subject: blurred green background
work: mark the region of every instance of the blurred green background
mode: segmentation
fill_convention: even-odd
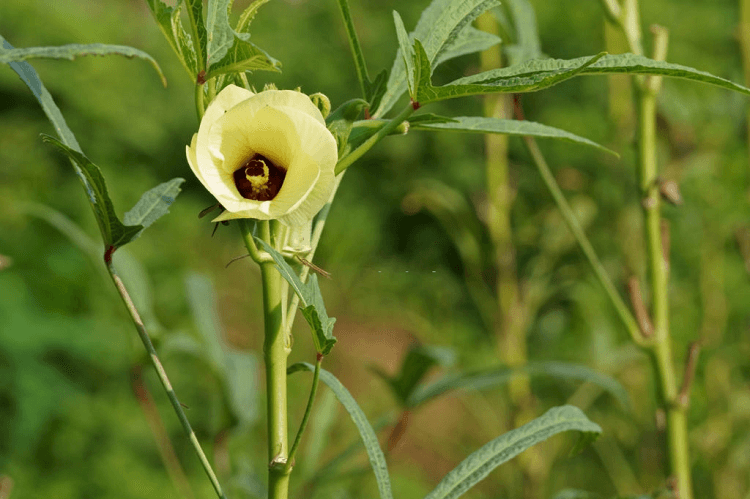
[[[3,490],[13,481],[11,498],[159,498],[187,496],[174,485],[188,481],[196,498],[213,494],[149,366],[135,382],[133,375],[147,358],[100,262],[96,226],[72,168],[38,137],[53,131],[34,98],[11,70],[0,67],[0,357],[0,472]],[[233,499],[261,493],[266,467],[262,392],[242,401],[240,418],[223,377],[198,351],[208,331],[223,338],[224,348],[242,352],[245,394],[263,378],[255,357],[262,347],[259,271],[247,260],[225,265],[244,251],[235,226],[214,228],[197,213],[214,202],[186,166],[185,147],[197,127],[191,84],[142,0],[0,2],[0,33],[16,47],[98,42],[131,45],[154,55],[169,78],[165,90],[147,63],[115,57],[32,62],[58,104],[88,157],[101,166],[120,215],[149,188],[178,175],[188,179],[170,213],[114,259],[140,302],[178,396]],[[497,366],[499,361],[496,337],[479,316],[466,260],[435,213],[407,201],[421,180],[436,178],[462,195],[472,213],[486,206],[482,136],[413,132],[387,139],[349,170],[333,207],[316,262],[334,276],[321,284],[339,343],[325,364],[354,394],[371,420],[399,413],[397,403],[373,367],[395,374],[408,348],[418,343],[453,349],[457,361],[442,372]],[[659,98],[659,151],[664,177],[679,181],[685,204],[663,210],[671,225],[671,318],[678,366],[692,340],[703,339],[689,414],[695,497],[750,498],[750,251],[746,98],[717,88],[666,80]],[[534,305],[525,308],[528,359],[565,361],[585,365],[618,378],[631,395],[631,409],[583,384],[543,377],[534,378],[523,409],[537,414],[571,399],[605,430],[598,443],[572,459],[566,456],[571,440],[563,436],[499,469],[465,497],[550,497],[563,488],[580,488],[603,494],[650,492],[664,487],[664,436],[657,430],[651,366],[646,357],[633,348],[517,139],[510,139],[511,177],[515,195],[511,216],[518,282],[524,296],[534,292]],[[569,143],[541,142],[542,149],[619,289],[629,276],[645,274],[638,194],[633,164],[632,123],[626,104],[609,87],[627,82],[587,76],[523,98],[527,118],[571,131],[618,150],[621,160]],[[411,412],[404,432],[387,455],[397,497],[422,497],[465,456],[518,421],[512,388],[451,394]],[[253,40],[283,63],[283,74],[253,74],[252,82],[327,94],[335,106],[358,95],[358,84],[335,1],[275,0],[263,8],[254,22]],[[670,29],[669,61],[688,65],[743,82],[737,1],[657,0],[641,5],[644,24],[661,23]],[[344,411],[322,396],[292,480],[296,497],[375,497],[377,492],[363,452],[354,451],[332,481],[319,480],[314,473],[357,439]],[[543,51],[552,57],[571,58],[605,50],[604,21],[597,1],[535,2]],[[391,65],[397,45],[390,12],[397,8],[410,30],[428,1],[350,1],[371,75]],[[134,396],[133,388],[149,388],[187,479],[169,477],[153,436],[150,404]],[[435,73],[436,83],[479,71],[474,54],[448,62]],[[306,401],[309,377],[291,376],[291,431],[295,431]],[[479,235],[479,276],[491,287],[497,277],[487,236]],[[480,99],[462,99],[429,110],[454,116],[482,113]],[[305,325],[297,327],[291,362],[315,359]],[[383,446],[395,436],[387,425],[381,432]],[[236,0],[235,12],[248,3]]]

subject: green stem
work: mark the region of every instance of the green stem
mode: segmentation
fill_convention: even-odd
[[[288,459],[287,400],[286,368],[287,358],[291,350],[290,339],[283,326],[282,278],[273,261],[260,263],[263,292],[263,304],[265,329],[264,356],[266,372],[268,441],[269,477],[269,499],[287,499],[290,470],[285,470]],[[279,244],[281,239],[274,236],[269,221],[259,221],[261,239],[278,249],[274,243]],[[240,225],[246,242],[253,237],[249,232],[249,224],[245,223]],[[248,251],[253,251],[248,244]]]
[[[367,85],[369,82],[369,78],[363,54],[356,32],[347,0],[337,0],[343,19],[353,57],[356,70],[363,98],[367,100]]]
[[[195,94],[196,110],[198,115],[199,123],[205,113],[205,109],[204,90],[203,85],[196,84],[195,90]]]
[[[564,219],[605,291],[634,342],[640,345],[647,344],[642,335],[637,322],[609,278],[595,251],[586,236],[565,198],[547,164],[535,140],[531,137],[524,137],[524,141],[541,176],[561,212]]]
[[[285,472],[289,473],[294,465],[294,459],[303,434],[308,422],[312,409],[318,386],[320,372],[322,361],[324,357],[323,354],[318,353],[317,356],[311,389],[306,409],[295,439],[289,454],[287,463],[284,469]]]
[[[160,381],[187,436],[205,471],[209,478],[218,497],[227,499],[210,464],[204,453],[175,393],[137,310],[128,292],[113,265],[112,258],[115,248],[111,246],[106,252],[104,258],[105,264],[111,278],[129,313],[141,340],[148,353],[155,368]]]
[[[391,120],[382,128],[378,132],[368,139],[357,148],[341,159],[340,159],[335,168],[335,173],[337,176],[373,147],[377,143],[381,140],[408,118],[415,110],[414,105],[409,104],[401,113]]]

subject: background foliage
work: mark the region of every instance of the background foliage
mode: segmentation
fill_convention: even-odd
[[[183,148],[197,127],[191,85],[142,1],[50,1],[0,2],[0,32],[16,47],[98,42],[131,45],[152,54],[165,70],[170,86],[164,89],[148,64],[116,58],[33,62],[89,157],[103,168],[116,207],[132,207],[145,189],[176,176],[188,179],[170,214],[139,240],[114,256],[124,278],[133,284],[177,392],[224,480],[233,475],[229,497],[243,497],[258,489],[265,469],[260,397],[238,400],[223,380],[238,364],[209,363],[189,353],[202,338],[220,336],[235,350],[259,352],[262,343],[259,277],[249,262],[226,263],[244,252],[234,227],[222,227],[211,237],[212,226],[196,214],[214,201],[188,172]],[[10,70],[0,70],[0,254],[13,260],[0,274],[0,473],[14,479],[13,497],[178,497],[132,391],[131,372],[145,357],[128,320],[88,243],[98,231],[69,165],[38,136],[52,131],[33,97]],[[495,340],[482,322],[465,280],[466,263],[437,218],[407,201],[420,179],[439,179],[464,194],[481,214],[484,198],[482,136],[413,132],[380,145],[347,173],[315,262],[334,275],[322,284],[329,312],[337,317],[338,346],[325,366],[347,385],[372,420],[399,410],[397,399],[373,368],[395,375],[408,347],[418,342],[453,349],[455,362],[441,370],[478,369],[498,364]],[[660,95],[660,155],[665,177],[679,181],[685,204],[664,210],[672,228],[671,292],[673,334],[680,363],[690,340],[705,341],[689,410],[696,497],[742,498],[750,492],[750,391],[748,180],[746,99],[721,89],[667,79]],[[512,216],[519,280],[524,283],[539,260],[551,261],[539,306],[528,324],[529,359],[577,362],[616,376],[629,391],[632,409],[571,383],[538,376],[531,380],[537,414],[572,397],[605,430],[601,441],[569,460],[560,436],[544,450],[561,458],[553,462],[528,457],[493,474],[466,497],[549,497],[562,488],[589,489],[607,496],[626,489],[651,491],[662,487],[662,436],[655,428],[650,363],[634,350],[517,140],[511,140],[512,179],[517,190]],[[608,88],[625,80],[581,78],[523,98],[528,119],[563,128],[620,151],[622,160],[568,143],[541,143],[548,159],[612,277],[621,287],[630,274],[644,275],[637,188],[632,160],[632,116]],[[410,412],[404,433],[388,454],[396,497],[420,497],[472,450],[503,432],[510,410],[504,389],[479,392],[454,392]],[[282,74],[256,74],[252,81],[328,94],[335,106],[357,95],[358,86],[336,2],[277,0],[262,8],[253,25],[253,38],[283,63]],[[694,2],[659,0],[641,5],[643,21],[664,23],[670,30],[670,60],[743,82],[736,1]],[[321,397],[293,482],[317,497],[375,497],[372,474],[356,472],[367,461],[364,452],[354,453],[339,480],[313,487],[315,471],[355,440],[355,430],[336,405]],[[535,1],[543,52],[562,59],[600,52],[605,46],[602,12],[597,3]],[[427,2],[350,2],[371,74],[391,65],[397,45],[390,12],[396,8],[410,28]],[[210,489],[149,369],[143,373],[197,497],[211,496]],[[466,56],[440,66],[433,80],[441,83],[478,71],[478,57]],[[301,417],[309,381],[300,374],[291,378],[292,421]],[[438,104],[432,111],[452,115],[481,111],[479,98]],[[298,334],[291,361],[312,361],[308,333]],[[480,265],[485,282],[494,282],[488,240],[482,240]],[[60,212],[83,229],[83,236],[65,229]],[[237,422],[232,403],[244,408],[244,418]],[[251,362],[242,371],[261,375]]]

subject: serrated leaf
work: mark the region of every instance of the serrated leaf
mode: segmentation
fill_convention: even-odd
[[[262,6],[271,0],[254,0],[243,12],[239,18],[237,26],[235,30],[238,33],[249,33],[249,28],[251,23],[258,11]]]
[[[401,18],[397,11],[393,10],[393,15],[399,47],[399,51],[406,69],[406,80],[408,91],[412,99],[416,100],[416,84],[418,80],[415,77],[414,52],[412,44],[406,31]]]
[[[123,224],[116,215],[112,202],[109,196],[104,178],[99,168],[89,160],[86,156],[48,135],[42,134],[43,141],[55,146],[69,158],[74,166],[75,171],[86,191],[91,206],[100,229],[105,246],[120,247],[134,239],[143,228],[139,225],[131,226]]]
[[[46,88],[42,83],[33,67],[29,64],[25,62],[11,62],[7,64],[12,68],[31,91],[39,103],[47,117],[52,124],[63,143],[75,151],[81,152],[80,147],[73,133],[67,125],[65,119]],[[4,50],[12,50],[15,48],[0,35],[0,39]]]
[[[180,7],[183,0],[179,0],[174,8],[167,5],[160,0],[147,0],[147,3],[160,29],[193,81],[195,80],[199,71],[197,57],[193,44],[191,35],[186,32],[182,24],[180,17]]]
[[[127,46],[100,44],[70,44],[61,46],[47,47],[4,48],[0,53],[0,63],[21,62],[33,58],[63,59],[72,60],[78,57],[93,55],[103,56],[110,55],[120,55],[129,58],[139,58],[148,61],[158,74],[164,86],[168,85],[166,79],[157,62],[148,54],[135,48]]]
[[[167,182],[160,184],[144,193],[134,207],[129,211],[124,214],[123,221],[125,225],[140,225],[145,229],[158,219],[169,212],[169,208],[181,190],[180,186],[185,180],[181,178],[175,178]],[[140,237],[141,232],[131,239],[131,241]]]
[[[533,362],[522,367],[512,368],[503,366],[493,369],[448,375],[429,384],[423,385],[413,393],[408,402],[408,406],[416,406],[456,389],[483,390],[493,388],[508,383],[515,377],[522,374],[534,377],[546,377],[556,380],[566,379],[593,383],[604,389],[617,399],[624,408],[630,411],[630,402],[628,394],[624,388],[616,379],[585,366],[560,362]]]
[[[369,109],[377,109],[384,94],[387,88],[388,72],[387,70],[383,70],[371,81],[367,81],[365,87],[366,100],[369,102]]]
[[[418,103],[423,104],[436,101],[473,95],[477,95],[500,92],[505,93],[517,93],[534,91],[549,87],[583,73],[586,68],[594,64],[606,54],[602,53],[595,56],[576,59],[567,64],[559,64],[550,62],[554,60],[536,60],[513,67],[498,69],[459,79],[440,87],[432,86],[431,82],[424,81],[419,84]],[[418,61],[424,61],[426,54],[418,54]]]
[[[414,122],[410,120],[413,129],[420,130],[438,130],[474,133],[491,133],[518,136],[531,136],[541,138],[555,138],[596,148],[617,156],[615,152],[590,140],[560,129],[529,121],[479,117],[456,117],[450,122]]]
[[[358,430],[366,449],[370,463],[375,475],[381,499],[392,499],[392,494],[388,470],[384,455],[380,447],[377,436],[364,413],[350,393],[333,374],[320,368],[320,378],[334,393],[352,419]],[[288,375],[303,370],[314,372],[315,367],[308,363],[298,363],[288,367]]]
[[[280,72],[281,63],[277,60],[251,42],[235,37],[233,45],[226,53],[222,60],[210,65],[210,69],[206,75],[206,80],[222,74],[235,73],[260,70],[267,71]]]
[[[438,56],[432,64],[436,67],[448,60],[465,55],[486,50],[491,47],[500,43],[501,39],[496,35],[479,30],[469,25],[463,30],[450,46]]]
[[[316,274],[312,274],[304,284],[297,274],[286,262],[283,256],[260,238],[253,236],[256,242],[267,252],[271,255],[281,275],[290,285],[299,298],[303,315],[310,326],[313,334],[313,339],[317,352],[327,355],[333,347],[337,340],[332,334],[335,318],[328,317],[318,283]]]
[[[499,0],[463,0],[459,2],[452,0],[434,0],[424,11],[409,38],[412,41],[416,39],[421,40],[426,51],[429,64],[434,69],[434,62],[452,45],[464,28],[485,11],[500,4]],[[388,79],[387,88],[378,107],[372,116],[380,117],[390,110],[406,89],[407,74],[401,53],[397,53]],[[432,75],[428,72],[427,79]]]
[[[483,479],[498,466],[508,461],[525,450],[559,433],[566,431],[577,431],[586,434],[598,435],[602,430],[598,425],[588,420],[581,410],[573,406],[554,407],[540,417],[493,440],[472,454],[446,475],[438,485],[425,499],[454,499],[460,496]]]
[[[186,11],[193,29],[190,36],[192,40],[197,41],[194,47],[196,60],[198,59],[197,65],[199,71],[205,68],[207,44],[207,33],[203,15],[203,0],[184,0],[187,5]]]
[[[206,25],[207,35],[207,64],[209,71],[213,65],[222,60],[234,43],[235,34],[229,23],[229,16],[231,9],[233,0],[208,0]]]

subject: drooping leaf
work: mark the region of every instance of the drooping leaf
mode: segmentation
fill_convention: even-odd
[[[533,122],[527,121],[480,117],[454,117],[451,122],[421,122],[414,123],[411,119],[410,122],[414,130],[438,130],[475,133],[492,133],[519,136],[530,136],[542,138],[554,138],[589,146],[617,155],[615,152],[588,139],[557,128]]]
[[[120,55],[129,58],[139,58],[148,61],[158,74],[164,86],[166,86],[166,79],[157,62],[148,54],[135,48],[127,46],[100,44],[70,44],[61,46],[45,47],[5,48],[0,51],[0,63],[20,62],[34,58],[62,59],[73,60],[78,57],[92,55]]]
[[[297,274],[286,262],[283,256],[260,238],[254,236],[255,242],[271,255],[281,275],[290,285],[299,298],[303,315],[310,326],[313,334],[313,340],[317,351],[325,356],[329,353],[337,341],[332,332],[335,319],[328,317],[318,283],[316,274],[312,274],[304,284]]]
[[[124,214],[123,221],[125,225],[140,225],[145,229],[158,219],[169,212],[169,208],[181,190],[180,186],[185,180],[181,178],[175,178],[167,182],[160,184],[144,193],[140,199],[132,209]],[[140,236],[140,233],[131,239],[133,240]]]
[[[63,143],[75,151],[81,152],[80,147],[73,133],[67,125],[65,120],[50,94],[42,83],[33,67],[29,64],[25,62],[10,62],[9,65],[14,72],[18,75],[31,91],[52,124]],[[4,50],[12,50],[15,48],[0,35],[0,39]]]
[[[518,368],[503,367],[473,372],[448,375],[427,385],[423,385],[414,392],[408,401],[409,406],[417,406],[452,390],[461,389],[483,390],[493,388],[509,382],[516,376],[522,374],[535,377],[547,377],[554,380],[573,380],[593,383],[605,390],[615,397],[624,408],[629,409],[630,405],[628,393],[616,379],[585,366],[561,362],[534,362]]]
[[[427,59],[434,70],[434,63],[454,42],[462,31],[477,17],[485,11],[500,4],[499,0],[465,0],[458,2],[454,0],[434,0],[424,11],[409,38],[412,43],[416,38],[422,42],[427,54]],[[386,90],[373,116],[380,117],[390,110],[406,89],[407,74],[402,55],[397,52],[389,77]],[[427,78],[432,75],[428,72]]]
[[[133,240],[143,228],[141,225],[124,225],[116,215],[112,202],[109,196],[104,178],[99,168],[94,164],[83,154],[67,146],[53,137],[43,134],[43,141],[55,146],[69,158],[74,166],[75,171],[86,191],[91,206],[100,229],[105,246],[119,247]]]
[[[425,499],[454,499],[460,496],[483,479],[498,466],[508,461],[525,450],[559,433],[566,431],[579,431],[583,440],[591,441],[602,431],[600,427],[588,419],[581,410],[573,406],[554,407],[540,417],[493,440],[472,454],[446,475],[438,485]]]
[[[349,414],[359,432],[366,449],[370,463],[375,475],[381,499],[392,499],[391,486],[385,457],[380,447],[377,436],[364,413],[350,393],[333,374],[325,370],[320,369],[320,378],[333,392]],[[304,369],[314,373],[315,367],[310,363],[298,363],[288,367],[288,375]]]
[[[454,58],[473,53],[483,51],[491,47],[500,43],[501,39],[496,35],[479,30],[470,25],[462,31],[452,44],[435,59],[432,66],[436,67],[446,61]]]

